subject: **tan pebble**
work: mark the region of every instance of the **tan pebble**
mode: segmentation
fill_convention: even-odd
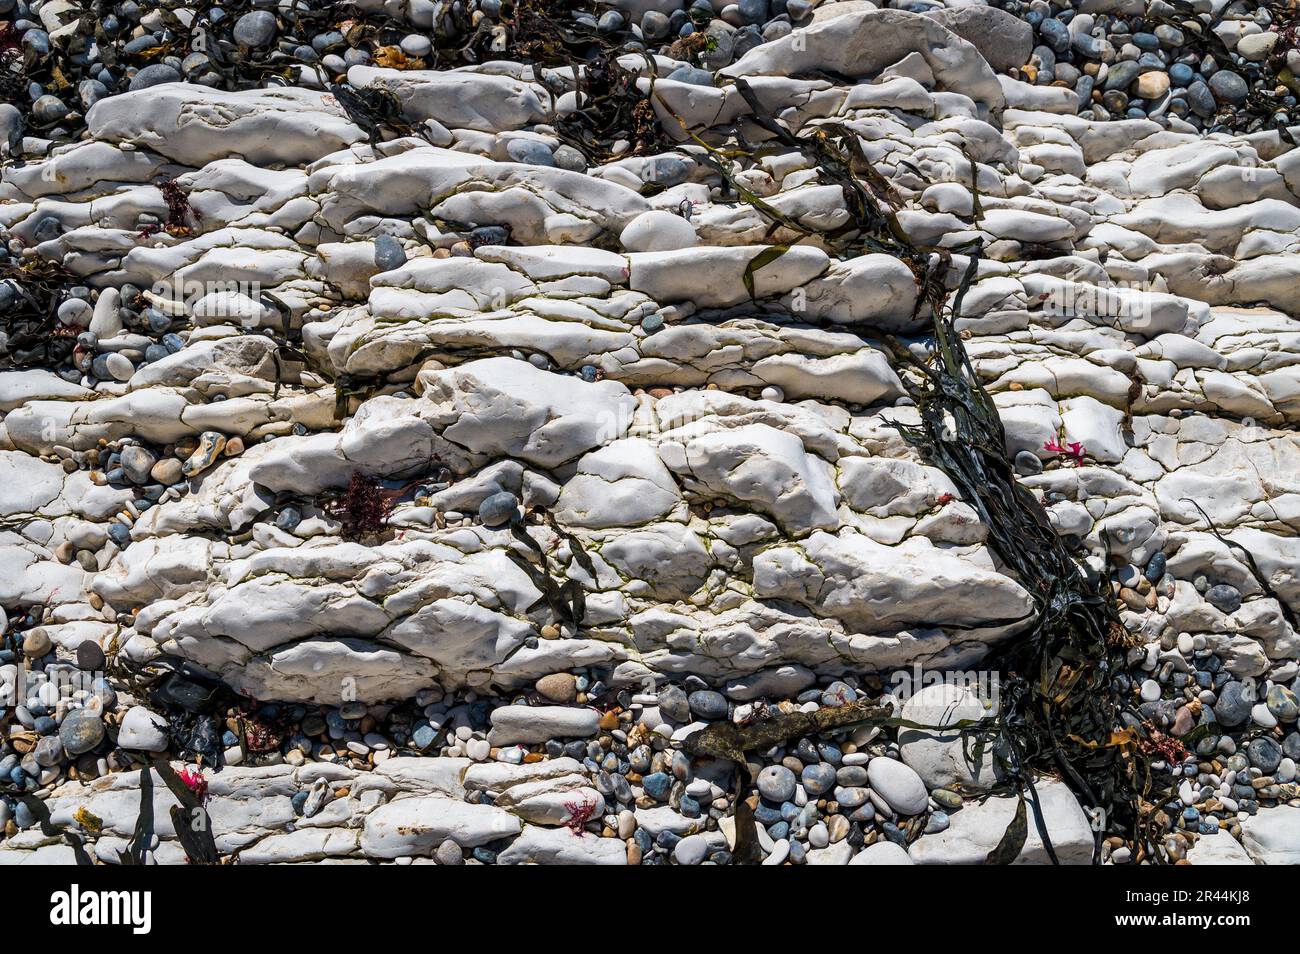
[[[552,673],[537,680],[535,684],[536,691],[550,701],[560,703],[568,703],[576,700],[576,679],[571,673]]]
[[[1135,591],[1127,587],[1121,587],[1119,597],[1130,610],[1139,611],[1146,609],[1146,600],[1139,594]]]

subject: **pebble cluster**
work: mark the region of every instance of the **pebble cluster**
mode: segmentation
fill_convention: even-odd
[[[1300,61],[1293,9],[1284,20],[1274,8],[1257,4],[1209,0],[1180,6],[1159,0],[1111,4],[1029,2],[1000,4],[1033,27],[1035,44],[1031,58],[1019,72],[1028,83],[1071,87],[1085,106],[1079,113],[1100,119],[1175,117],[1174,129],[1192,128],[1214,132],[1238,129],[1249,131],[1292,123],[1300,85],[1295,77]]]
[[[570,759],[587,784],[552,799],[552,822],[577,835],[621,841],[629,864],[728,864],[735,844],[734,766],[722,760],[690,758],[680,747],[686,736],[720,720],[746,725],[777,712],[811,712],[867,699],[911,715],[877,678],[824,679],[788,698],[730,699],[695,677],[645,693],[608,690],[600,672],[582,670],[542,676],[529,694],[510,700],[447,697],[434,688],[403,705],[316,707],[269,704],[232,710],[207,729],[224,750],[216,763],[225,767],[328,764],[367,773],[395,758],[418,757],[525,766]],[[955,735],[863,728],[798,739],[757,754],[751,764],[753,808],[765,864],[910,864],[923,838],[946,832],[971,795],[992,778],[953,782],[929,747],[934,740],[951,748]],[[1241,838],[1241,823],[1266,805],[1300,805],[1297,685],[1235,680],[1201,637],[1186,636],[1164,650],[1153,646],[1120,681],[1132,687],[1135,710],[1145,723],[1181,737],[1202,723],[1215,726],[1194,747],[1154,766],[1170,774],[1178,795],[1155,816],[1169,831],[1164,843],[1170,861],[1179,861],[1203,837]],[[103,678],[104,653],[93,641],[78,646],[75,665],[94,679],[89,688],[75,691],[43,630],[38,625],[23,632],[22,662],[36,674],[34,697],[14,707],[0,757],[0,770],[12,793],[54,791],[66,779],[87,781],[193,744],[169,723]],[[493,863],[513,839],[503,838],[466,849],[450,838],[432,852],[438,863]],[[1122,567],[1114,580],[1119,596],[1161,590],[1161,558],[1155,557],[1144,571]],[[33,829],[37,822],[22,800],[0,797],[0,822],[9,838]],[[291,799],[295,815],[309,820],[337,795],[318,783],[298,790]],[[1086,828],[1062,833],[1058,851],[1073,851],[1084,861],[1091,847]],[[1106,860],[1124,864],[1131,850],[1118,838],[1105,843]],[[465,795],[472,804],[494,805],[497,793],[482,789]],[[2,650],[0,676],[13,678],[13,651]],[[1233,588],[1219,583],[1215,601],[1240,599]],[[984,715],[970,690],[957,690],[957,697]],[[813,678],[794,672],[795,684]]]
[[[220,6],[165,9],[130,0],[114,5],[101,22],[79,16],[70,0],[3,0],[0,11],[7,62],[24,64],[30,78],[25,87],[10,77],[12,104],[0,107],[0,138],[15,147],[26,131],[56,140],[75,136],[86,109],[105,96],[182,80],[222,89],[281,83],[286,69],[300,82],[340,83],[350,67],[373,64],[409,68],[438,65],[428,30],[436,21],[449,42],[490,37],[481,55],[502,51],[506,27],[515,25],[518,5],[495,0],[457,0],[446,6],[427,0],[402,4],[404,17],[395,20],[382,0],[358,3],[361,19],[334,20],[327,7],[294,0],[245,0]],[[1173,117],[1192,128],[1216,131],[1289,125],[1299,88],[1300,52],[1294,17],[1283,19],[1274,7],[1210,0],[1179,6],[1160,0],[1127,0],[1117,3],[998,0],[987,8],[956,6],[949,15],[943,0],[890,0],[877,6],[938,15],[963,35],[966,24],[1002,48],[992,64],[1032,83],[1073,88],[1094,119]],[[867,0],[817,4],[811,0],[741,0],[735,4],[702,0],[639,0],[605,7],[579,5],[561,12],[565,20],[629,51],[646,50],[697,62],[679,67],[666,78],[712,87],[714,73],[756,47],[837,12],[835,7],[860,8]],[[1032,54],[1025,60],[1025,39],[1018,23],[985,17],[988,9],[1005,12],[1032,28]]]

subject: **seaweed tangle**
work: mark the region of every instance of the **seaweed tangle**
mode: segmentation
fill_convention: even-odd
[[[76,279],[60,264],[42,259],[17,261],[9,261],[0,266],[0,327],[6,340],[0,350],[14,366],[58,367],[70,359],[77,346],[76,337],[84,328],[64,324],[57,319],[57,309],[67,297],[67,289]]]
[[[980,244],[962,248],[969,256],[949,306],[949,286],[953,270],[952,250],[915,245],[897,222],[900,200],[885,177],[872,166],[853,130],[832,121],[810,126],[797,133],[768,113],[750,86],[738,79],[735,85],[752,112],[743,118],[773,140],[751,148],[738,124],[732,132],[744,148],[723,152],[691,134],[707,152],[706,161],[732,185],[738,196],[770,220],[769,237],[783,229],[796,240],[815,240],[846,256],[871,251],[893,254],[910,267],[918,288],[916,316],[928,314],[930,335],[917,353],[891,337],[886,342],[907,374],[902,377],[918,410],[920,423],[890,422],[925,459],[948,475],[988,529],[988,547],[1031,596],[1035,610],[1017,634],[994,651],[989,663],[1003,673],[1002,708],[994,718],[960,726],[969,757],[978,762],[989,745],[1003,783],[998,790],[1014,792],[1019,801],[1013,821],[985,863],[1006,864],[1017,858],[1027,839],[1029,808],[1048,857],[1057,862],[1035,788],[1036,777],[1060,776],[1093,817],[1095,864],[1105,835],[1118,833],[1131,845],[1135,861],[1159,861],[1154,820],[1164,792],[1156,793],[1151,762],[1162,754],[1128,704],[1117,680],[1132,644],[1105,585],[1084,572],[1053,529],[1041,504],[1016,478],[996,405],[979,382],[954,321],[978,268]],[[850,220],[833,231],[815,233],[776,211],[737,182],[729,167],[737,158],[753,159],[774,146],[798,149],[815,164],[824,180],[841,187]],[[776,246],[754,259],[745,278],[752,297],[752,271],[780,257],[786,246]],[[761,723],[736,730],[756,738],[771,731]],[[864,724],[899,725],[899,720],[863,714]]]
[[[988,529],[988,546],[1028,592],[1036,608],[1031,626],[995,650],[990,662],[1003,673],[1003,708],[994,725],[978,732],[977,747],[991,742],[1000,771],[1021,797],[1016,820],[1023,818],[1024,795],[1034,796],[1034,775],[1046,771],[1060,776],[1095,817],[1095,860],[1099,859],[1102,835],[1113,831],[1132,843],[1138,860],[1158,858],[1150,828],[1152,773],[1141,746],[1143,728],[1127,711],[1125,698],[1115,679],[1123,670],[1128,649],[1133,645],[1103,584],[1084,573],[1051,525],[1038,499],[1018,482],[1006,450],[1004,430],[994,402],[977,379],[953,321],[979,262],[972,255],[950,309],[944,307],[943,283],[921,276],[922,302],[930,308],[933,337],[926,360],[899,348],[895,350],[920,374],[921,385],[912,389],[921,419],[919,424],[890,423],[931,463],[948,475]],[[1014,821],[1007,834],[1014,844],[1002,845],[989,856],[992,863],[1008,862],[1018,854],[1028,832]],[[1057,860],[1034,798],[1035,819],[1048,856]],[[934,256],[930,268],[948,270],[946,256]]]
[[[562,568],[552,570],[547,556],[540,543],[528,533],[522,521],[512,520],[509,527],[512,536],[526,547],[527,557],[513,549],[506,551],[506,556],[522,570],[542,595],[525,611],[531,613],[543,604],[547,605],[553,615],[575,629],[584,621],[586,613],[584,588],[580,580],[564,577]],[[560,528],[550,513],[539,507],[531,511],[538,520],[548,526],[557,537],[568,545],[578,566],[594,581],[597,574],[592,560],[576,537]]]

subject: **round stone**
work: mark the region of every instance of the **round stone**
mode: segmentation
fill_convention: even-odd
[[[1272,728],[1278,725],[1278,720],[1270,711],[1265,703],[1261,702],[1254,705],[1251,710],[1251,718],[1254,723],[1264,728]]]
[[[767,21],[770,15],[769,0],[739,0],[738,11],[743,21],[748,24],[761,25]]]
[[[509,523],[518,516],[518,501],[514,494],[503,491],[488,496],[479,506],[479,517],[487,527],[496,527]]]
[[[261,47],[270,43],[276,35],[277,25],[275,15],[263,9],[243,14],[236,23],[233,32],[234,39],[241,46],[247,48]]]
[[[680,686],[667,685],[657,695],[657,706],[662,716],[673,722],[687,722],[690,718],[689,704],[686,693]]]
[[[130,445],[122,449],[120,460],[122,468],[128,480],[132,483],[139,485],[149,482],[152,469],[157,461],[156,457],[146,448],[136,445]]]
[[[117,743],[122,749],[150,752],[164,752],[168,747],[168,724],[165,718],[154,713],[142,706],[135,706],[127,711],[119,727]]]
[[[628,252],[667,251],[693,247],[698,243],[695,227],[682,216],[663,210],[650,210],[634,217],[620,234],[620,242]]]
[[[1023,476],[1032,476],[1043,472],[1043,465],[1038,456],[1031,451],[1023,450],[1015,454],[1014,463],[1015,472]]]
[[[1188,65],[1184,63],[1175,63],[1170,66],[1168,73],[1170,79],[1175,86],[1182,87],[1188,86],[1194,79],[1196,75],[1194,70]]]
[[[1187,102],[1194,113],[1204,119],[1208,119],[1215,114],[1217,107],[1215,98],[1208,85],[1199,79],[1189,85],[1187,89]]]
[[[797,782],[794,773],[783,765],[766,766],[759,772],[756,782],[759,793],[765,799],[774,803],[783,803],[789,801],[794,795]]]
[[[1205,597],[1208,602],[1225,614],[1231,614],[1241,607],[1242,601],[1241,593],[1235,587],[1225,584],[1215,584],[1205,593]]]
[[[1261,32],[1242,36],[1238,42],[1236,52],[1245,59],[1255,61],[1265,59],[1273,50],[1281,35],[1275,32]]]
[[[556,166],[564,170],[585,173],[587,169],[587,162],[582,153],[573,147],[566,144],[562,144],[553,151],[553,158]]]
[[[155,63],[147,66],[139,70],[130,81],[128,89],[133,92],[168,83],[180,82],[182,78],[180,72],[170,65],[163,63]]]
[[[374,264],[382,271],[387,271],[398,268],[407,261],[407,256],[400,242],[391,235],[379,235],[374,241]]]
[[[720,693],[712,690],[699,690],[689,694],[688,703],[692,713],[701,719],[710,720],[715,720],[725,719],[728,713],[728,706],[726,698]]]
[[[85,640],[77,646],[76,657],[78,668],[84,671],[91,672],[103,671],[106,664],[106,658],[103,649],[94,640]]]
[[[912,768],[900,761],[881,756],[872,759],[868,766],[868,777],[873,792],[882,798],[893,810],[901,815],[915,815],[925,811],[928,804],[928,792],[922,779]]]
[[[1221,689],[1214,707],[1215,720],[1226,728],[1235,728],[1245,724],[1250,717],[1253,702],[1245,697],[1245,687],[1241,682],[1229,681]]]
[[[38,740],[32,751],[32,755],[39,766],[47,768],[57,765],[64,759],[65,755],[63,746],[59,738],[55,736],[47,736]]]
[[[29,659],[40,659],[49,653],[53,647],[52,641],[45,629],[38,627],[28,630],[24,635],[22,645],[23,654]]]
[[[300,510],[290,505],[278,514],[275,521],[275,525],[280,529],[287,532],[292,532],[301,522],[303,518]]]
[[[661,801],[665,800],[668,796],[672,783],[671,777],[663,772],[655,772],[643,777],[642,786],[646,795],[656,800]]]
[[[713,72],[684,64],[671,72],[667,78],[674,81],[694,85],[711,87],[715,85],[715,78]]]
[[[1160,699],[1161,695],[1161,687],[1159,683],[1152,679],[1147,679],[1141,684],[1140,695],[1141,699],[1145,702],[1154,702]]]
[[[932,791],[931,796],[935,802],[946,809],[953,810],[960,809],[963,804],[963,799],[960,793],[947,788],[939,788]]]
[[[42,123],[52,123],[60,121],[68,115],[69,109],[61,100],[52,95],[47,94],[37,99],[33,104],[32,109],[34,117]]]
[[[410,56],[420,58],[428,55],[432,49],[432,43],[428,37],[415,34],[410,34],[402,38],[399,44],[403,52]]]
[[[169,486],[179,483],[183,479],[182,462],[174,457],[168,457],[158,461],[150,470],[150,478],[154,481],[165,486]]]
[[[673,848],[673,860],[680,865],[698,865],[704,860],[708,853],[709,847],[708,837],[703,834],[692,834],[681,839]]]
[[[506,145],[506,154],[510,161],[524,164],[549,167],[555,166],[555,159],[551,150],[544,142],[527,138],[515,138],[508,141]]]
[[[669,18],[661,12],[654,10],[649,10],[643,16],[641,22],[641,30],[645,39],[653,42],[666,38],[670,29]]]
[[[1246,747],[1246,754],[1252,765],[1258,768],[1266,775],[1270,774],[1277,769],[1283,757],[1282,747],[1272,739],[1266,736],[1262,736],[1249,742]]]
[[[68,713],[59,728],[59,737],[67,753],[74,756],[86,753],[97,747],[104,736],[104,729],[100,716],[85,709],[77,709]]]
[[[901,711],[901,718],[918,726],[934,727],[925,729],[906,727],[900,729],[898,738],[901,758],[917,774],[927,788],[936,788],[957,785],[977,791],[994,783],[994,760],[991,746],[986,746],[978,764],[971,762],[973,753],[958,729],[952,728],[957,722],[981,720],[986,714],[980,695],[970,687],[943,682],[923,687],[906,701]]]
[[[836,776],[835,767],[825,762],[805,766],[801,774],[801,781],[806,791],[813,796],[819,796],[831,790],[836,783]]]
[[[1300,705],[1295,694],[1288,688],[1278,685],[1273,685],[1266,694],[1266,702],[1268,709],[1276,719],[1284,723],[1295,723],[1300,712]]]
[[[1170,79],[1167,73],[1156,71],[1149,71],[1139,76],[1135,86],[1136,94],[1143,99],[1154,100],[1164,95],[1170,89]]]
[[[1249,93],[1249,85],[1240,75],[1230,70],[1219,70],[1212,75],[1209,80],[1209,87],[1215,98],[1221,104],[1232,106],[1239,106],[1244,103]]]
[[[135,369],[129,358],[119,353],[111,353],[104,356],[104,366],[109,376],[120,382],[126,382],[133,376]]]
[[[535,684],[535,688],[538,693],[551,702],[566,704],[574,702],[577,696],[576,679],[571,673],[554,673],[541,677]]]
[[[454,840],[448,839],[440,843],[435,851],[435,859],[439,865],[463,865],[463,850]]]
[[[910,865],[914,864],[905,848],[891,841],[885,840],[880,840],[866,847],[851,859],[849,865],[882,865],[887,866]]]

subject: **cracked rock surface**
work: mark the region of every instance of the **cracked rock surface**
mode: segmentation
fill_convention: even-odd
[[[654,856],[689,864],[733,849],[724,765],[677,766],[685,726],[729,718],[757,698],[820,706],[827,685],[879,690],[896,670],[970,670],[1032,623],[1032,598],[991,553],[977,515],[891,425],[918,420],[892,346],[917,347],[925,330],[910,269],[888,253],[842,257],[827,236],[849,221],[843,190],[797,150],[732,163],[732,178],[789,224],[774,223],[715,171],[708,148],[763,137],[736,79],[797,136],[842,126],[903,203],[896,220],[912,244],[955,250],[951,287],[977,238],[985,250],[956,322],[975,371],[1002,413],[1009,454],[1060,534],[1094,572],[1112,575],[1124,625],[1138,637],[1132,688],[1165,728],[1213,711],[1226,683],[1248,685],[1247,715],[1281,754],[1204,751],[1171,857],[1296,858],[1296,735],[1300,532],[1300,150],[1276,131],[1202,134],[1156,120],[1081,117],[1073,90],[1023,83],[939,18],[856,3],[741,55],[704,86],[672,78],[680,60],[623,56],[671,142],[664,150],[561,168],[555,122],[574,108],[573,72],[502,61],[451,70],[350,67],[351,88],[387,90],[414,134],[373,139],[330,91],[305,85],[230,92],[177,81],[101,99],[88,108],[83,140],[30,151],[0,179],[0,229],[21,261],[61,264],[73,289],[56,320],[78,343],[69,364],[0,369],[0,602],[14,642],[6,664],[68,662],[89,642],[128,668],[180,659],[280,715],[344,711],[325,732],[283,729],[292,758],[257,759],[231,741],[206,795],[218,849],[242,863],[391,860],[626,864]],[[767,863],[978,863],[996,845],[1014,804],[995,799],[948,814],[920,755],[921,808],[902,811],[884,783],[845,770],[900,754],[889,738],[860,735],[802,763],[796,817],[762,822]],[[111,863],[131,838],[140,797],[138,772],[107,772],[92,759],[76,776],[32,775],[59,825],[84,808],[102,823],[91,851]],[[1064,861],[1090,861],[1092,834],[1075,798],[1059,783],[1041,794]],[[3,862],[71,861],[71,849],[28,826],[0,843]],[[550,577],[583,593],[583,619],[567,619],[531,571],[525,534],[542,551]],[[155,784],[159,864],[185,860],[165,811],[174,797]],[[339,504],[359,481],[382,499],[382,519],[360,527]],[[543,680],[575,672],[583,688],[564,700],[538,694]],[[561,712],[542,721],[486,704],[519,700]],[[188,199],[184,228],[164,229],[177,187]],[[598,691],[623,692],[621,711],[591,709]],[[645,782],[657,772],[680,789],[660,800]],[[623,767],[640,744],[647,754],[630,788]],[[665,698],[662,686],[686,680],[692,703]],[[1019,860],[1046,860],[1035,834]],[[33,629],[50,648],[23,655]],[[807,766],[831,765],[827,787]]]

